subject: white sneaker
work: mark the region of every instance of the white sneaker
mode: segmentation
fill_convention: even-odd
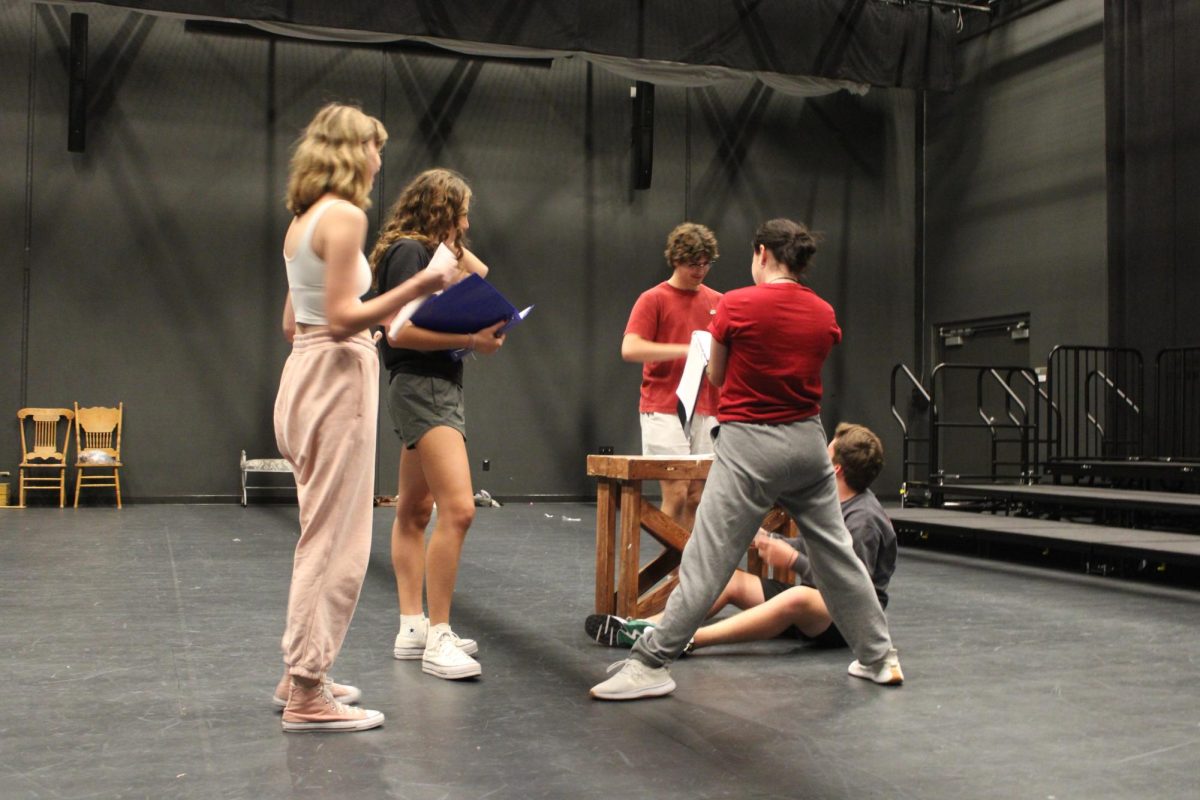
[[[449,628],[439,626],[440,630],[436,628],[431,632],[429,641],[422,655],[422,671],[440,678],[454,680],[477,677],[481,675],[481,665],[457,645],[457,638]]]
[[[589,693],[593,698],[605,700],[630,700],[667,695],[676,689],[676,685],[666,667],[650,667],[635,659],[631,658],[609,665],[608,673],[620,666],[619,671],[610,678],[592,688]]]
[[[899,685],[905,680],[899,663],[896,648],[891,648],[883,659],[873,663],[865,665],[856,660],[851,663],[848,668],[848,673],[852,676],[869,680],[882,685]]]
[[[393,654],[395,659],[402,660],[413,660],[422,658],[425,650],[428,636],[428,618],[423,618],[421,624],[403,626],[395,638]],[[454,634],[456,645],[467,655],[475,655],[478,651],[478,646],[476,641],[472,639],[463,639]]]

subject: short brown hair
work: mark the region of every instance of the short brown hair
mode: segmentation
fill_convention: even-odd
[[[844,422],[837,425],[833,440],[832,462],[843,467],[843,475],[847,484],[857,492],[865,491],[880,473],[884,464],[882,444],[878,436],[865,426]]]
[[[673,269],[678,264],[694,264],[703,260],[714,261],[719,257],[718,242],[712,231],[704,225],[690,222],[685,222],[675,227],[669,234],[664,255],[669,266]]]

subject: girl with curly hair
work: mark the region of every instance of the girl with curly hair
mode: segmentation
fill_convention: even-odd
[[[423,671],[446,680],[480,676],[481,665],[471,656],[479,649],[473,640],[459,638],[450,627],[450,611],[462,546],[475,512],[466,441],[462,361],[451,358],[445,351],[465,349],[488,356],[502,347],[505,335],[497,333],[503,322],[470,334],[441,333],[407,323],[379,344],[389,373],[388,405],[395,429],[403,445],[400,459],[397,504],[391,540],[401,625],[392,649],[395,659],[421,659]],[[445,244],[458,259],[460,278],[472,273],[486,275],[487,267],[466,248],[471,192],[462,176],[448,169],[431,169],[417,176],[404,188],[391,210],[371,257],[380,292],[424,273],[439,245]],[[436,504],[438,514],[427,547],[425,534]],[[428,618],[423,612],[423,590],[428,603]]]

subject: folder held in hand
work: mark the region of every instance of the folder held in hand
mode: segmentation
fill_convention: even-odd
[[[497,333],[504,333],[524,319],[532,311],[533,305],[519,312],[499,291],[478,275],[473,274],[438,294],[428,299],[416,310],[411,319],[413,325],[435,331],[449,333],[473,333],[502,321],[508,321]],[[460,359],[468,350],[449,351],[451,358]]]

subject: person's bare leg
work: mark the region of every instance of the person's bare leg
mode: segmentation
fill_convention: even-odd
[[[425,553],[425,571],[428,614],[431,626],[449,622],[451,605],[463,542],[475,515],[475,510],[467,451],[462,434],[453,428],[440,426],[432,429],[422,436],[416,447],[421,459],[424,477],[437,508],[435,525]]]
[[[404,448],[401,452],[396,515],[393,521],[391,537],[391,557],[396,581],[399,606],[401,615],[424,615],[422,600],[425,576],[425,532],[432,514],[433,498],[424,477],[422,461],[417,450]]]
[[[815,636],[825,631],[832,621],[819,592],[812,587],[798,586],[784,591],[769,600],[732,616],[700,628],[694,636],[694,647],[699,648],[720,644],[770,639],[780,634],[790,626],[794,625],[806,635]]]
[[[680,483],[686,483],[686,496],[680,516],[677,520],[681,526],[690,532],[694,526],[696,511],[701,498],[705,482],[700,479]]]
[[[691,481],[679,480],[660,480],[662,496],[661,510],[678,524],[690,532],[691,525],[694,521],[694,508],[692,519],[688,519],[686,512],[688,496],[688,485]]]

